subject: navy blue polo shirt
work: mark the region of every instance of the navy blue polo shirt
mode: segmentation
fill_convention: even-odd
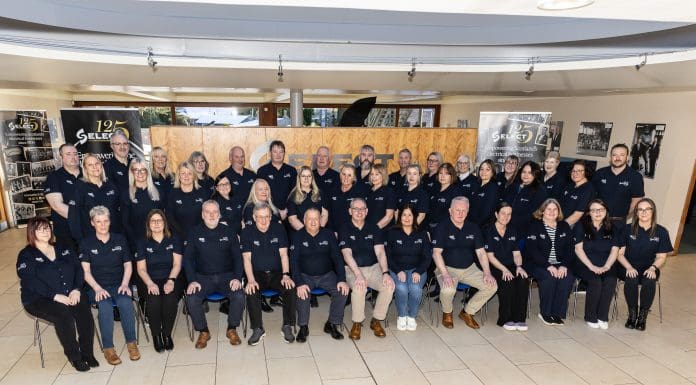
[[[436,173],[431,176],[426,172],[421,179],[421,184],[425,189],[430,197],[439,191],[441,187],[438,178],[438,173]]]
[[[128,239],[130,247],[134,249],[137,244],[141,239],[145,238],[147,217],[150,211],[154,209],[164,209],[165,204],[162,199],[155,201],[151,199],[147,189],[136,188],[135,193],[135,199],[131,200],[128,190],[122,195],[121,208],[125,233]]]
[[[329,213],[329,227],[335,231],[340,230],[350,219],[349,208],[354,198],[365,198],[361,191],[356,184],[351,189],[345,192],[341,190],[340,186],[331,192],[327,201],[327,206]]]
[[[152,177],[153,183],[157,188],[160,194],[160,200],[163,202],[167,202],[167,196],[169,192],[173,189],[173,180],[171,175],[164,176],[164,177],[158,174],[154,174]]]
[[[166,213],[168,222],[171,229],[181,240],[188,240],[188,232],[194,227],[203,222],[201,215],[203,202],[209,199],[209,191],[203,188],[194,189],[189,192],[184,192],[179,188],[174,188],[168,195],[167,200]]]
[[[215,191],[215,184],[214,179],[210,176],[205,176],[201,179],[197,179],[200,187],[208,190],[209,191],[209,195],[212,195]]]
[[[114,156],[103,162],[104,171],[107,178],[114,183],[121,193],[122,193],[128,190],[128,170],[128,165],[122,163]]]
[[[371,266],[377,263],[377,258],[375,253],[374,246],[384,243],[383,233],[376,225],[365,222],[362,229],[355,226],[352,221],[348,221],[338,233],[339,245],[339,249],[351,249],[353,257],[358,267],[362,267]]]
[[[302,274],[316,277],[324,275],[332,271],[336,274],[338,282],[346,282],[344,263],[335,237],[332,231],[322,227],[314,237],[304,229],[296,232],[293,236],[289,252],[292,276],[297,286],[305,284]]]
[[[77,254],[69,248],[64,248],[60,245],[54,246],[55,258],[52,262],[38,249],[28,245],[20,251],[16,265],[17,273],[20,279],[21,302],[26,305],[40,299],[52,299],[57,294],[68,295],[73,290],[80,290],[84,284],[82,268],[77,259]]]
[[[63,203],[69,206],[74,206],[76,203],[76,192],[78,181],[82,176],[81,170],[77,177],[71,174],[62,167],[47,175],[44,193],[46,195],[53,193],[58,193],[62,195]],[[51,220],[53,223],[53,228],[56,238],[61,239],[71,238],[70,230],[68,222],[68,218],[62,216],[51,208]]]
[[[257,173],[258,177],[264,179],[269,183],[272,200],[273,202],[279,210],[283,210],[286,208],[286,204],[290,191],[295,187],[297,180],[297,172],[295,168],[285,163],[284,162],[278,170],[270,162],[258,168]]]
[[[636,235],[633,235],[630,227],[625,228],[623,241],[625,248],[625,256],[628,261],[634,268],[640,272],[644,271],[653,264],[658,253],[671,253],[673,250],[672,244],[667,229],[660,225],[656,225],[655,235],[651,237],[648,231],[639,226]]]
[[[471,173],[467,177],[462,180],[457,179],[457,183],[459,184],[462,195],[466,197],[471,200],[478,190],[480,182],[479,182],[477,177]]]
[[[241,174],[237,173],[231,166],[224,171],[219,175],[223,175],[230,181],[232,189],[232,194],[235,198],[239,197],[240,200],[245,201],[247,200],[253,184],[257,177],[257,175],[251,170],[244,168]]]
[[[520,239],[515,229],[511,226],[507,226],[504,234],[500,235],[495,225],[491,224],[490,226],[486,226],[483,231],[485,240],[484,247],[487,253],[493,253],[496,259],[507,268],[515,267],[513,252],[515,251],[519,251],[519,243]]]
[[[565,218],[577,211],[584,212],[587,210],[589,202],[595,197],[595,190],[592,183],[587,182],[577,187],[574,184],[568,185],[564,188],[562,196],[559,202],[560,203],[562,212]]]
[[[426,219],[431,226],[431,228],[438,223],[446,221],[449,217],[449,210],[452,199],[458,196],[463,196],[460,185],[456,183],[446,188],[444,191],[439,191],[431,195],[429,203],[429,212]]]
[[[287,213],[288,217],[293,215],[297,216],[297,218],[300,222],[304,222],[304,214],[309,208],[313,208],[317,209],[321,213],[322,209],[325,208],[325,203],[323,196],[320,191],[318,198],[316,202],[312,200],[311,194],[302,192],[304,198],[298,205],[293,199],[293,194],[290,195],[287,202]]]
[[[110,213],[110,231],[118,233],[122,233],[122,220],[120,206],[121,203],[119,189],[109,180],[102,183],[101,187],[94,184],[85,182],[80,180],[77,185],[75,200],[75,205],[69,205],[69,211],[68,220],[73,238],[80,240],[89,236],[94,235],[94,228],[92,227],[89,215],[89,211],[93,208],[100,205],[106,207]]]
[[[145,260],[148,274],[152,280],[160,280],[169,278],[173,265],[173,254],[175,253],[183,256],[183,243],[175,236],[163,238],[161,242],[151,239],[144,238],[139,241],[136,254],[133,258],[137,261]]]
[[[415,188],[411,190],[405,188],[397,192],[397,207],[399,210],[402,209],[405,204],[409,203],[415,206],[416,211],[415,216],[421,213],[428,213],[429,209],[430,200],[427,192],[421,184]]]
[[[545,269],[551,265],[548,261],[552,245],[551,239],[546,230],[543,221],[539,220],[533,220],[530,225],[526,233],[525,247],[523,255],[525,265],[529,264],[534,267],[540,267]],[[557,266],[561,266],[570,267],[574,259],[574,251],[573,234],[567,222],[563,221],[557,222],[555,244],[556,257],[559,262]]]
[[[240,250],[240,245],[236,234],[233,229],[221,222],[213,229],[208,228],[204,222],[191,229],[184,253],[184,271],[189,282],[196,281],[196,274],[209,275],[228,273],[233,273],[234,279],[242,279],[243,267]]]
[[[497,174],[496,172],[495,180],[498,185],[504,189],[508,186],[508,181],[505,176],[505,173],[503,172],[498,172]]]
[[[560,201],[562,198],[564,189],[569,185],[572,186],[573,184],[568,181],[565,175],[562,176],[560,172],[556,172],[552,177],[547,180],[543,182],[547,192],[548,197],[556,199]]]
[[[536,190],[529,186],[524,186],[520,183],[516,183],[509,186],[505,191],[504,200],[508,202],[512,207],[512,218],[510,224],[523,233],[533,219],[532,215],[541,205],[547,197],[545,187],[541,183]]]
[[[620,247],[620,240],[616,226],[612,226],[612,230],[607,235],[603,225],[600,229],[592,228],[590,233],[586,233],[583,223],[578,223],[573,229],[574,236],[573,237],[574,245],[582,243],[583,250],[594,266],[604,266],[611,252],[612,247]]]
[[[237,234],[241,231],[242,215],[242,209],[244,205],[244,201],[233,196],[229,199],[226,199],[218,194],[213,198],[219,205],[221,215],[220,222],[224,222],[226,224]]]
[[[398,192],[406,188],[407,183],[405,175],[401,175],[400,171],[396,171],[388,175],[388,185],[393,191]]]
[[[366,201],[368,209],[366,221],[373,224],[377,224],[386,214],[386,210],[390,209],[395,210],[396,208],[396,196],[393,190],[387,186],[382,186],[376,190],[369,190]]]
[[[242,220],[246,228],[254,225],[253,215],[253,211],[254,205],[252,204],[248,204],[243,207],[242,216]],[[272,217],[270,221],[280,223],[281,219],[279,215],[275,213],[271,212]]]
[[[593,177],[592,182],[597,193],[597,197],[603,200],[607,205],[609,209],[608,216],[626,218],[629,210],[632,198],[642,197],[645,195],[643,178],[640,173],[627,166],[617,176],[611,171],[611,165],[598,170]]]
[[[371,182],[370,181],[370,175],[369,171],[368,173],[365,177],[361,177],[361,171],[360,167],[356,167],[356,173],[357,180],[355,184],[359,186],[359,190],[360,189],[366,192],[370,190],[372,186]]]
[[[335,170],[330,168],[325,171],[323,175],[320,175],[317,169],[312,170],[315,182],[324,195],[324,196],[328,196],[334,189],[340,187],[340,174]]]
[[[484,247],[484,241],[479,226],[469,221],[465,221],[461,229],[457,228],[451,220],[447,219],[439,223],[434,232],[432,239],[432,247],[442,249],[442,256],[446,266],[461,269],[467,268],[473,264],[476,256],[475,251]]]
[[[400,228],[392,228],[387,232],[385,242],[385,247],[389,268],[392,272],[396,273],[413,269],[418,273],[422,275],[426,271],[430,264],[432,259],[432,248],[427,233],[423,231],[412,231],[411,234],[407,234]]]
[[[287,235],[283,225],[272,221],[266,232],[261,232],[255,225],[246,227],[242,232],[241,239],[242,253],[250,252],[253,271],[261,271],[282,272],[281,259],[279,249],[288,247]]]
[[[124,264],[131,261],[131,255],[126,238],[120,234],[110,233],[109,240],[105,243],[94,236],[84,239],[79,246],[79,258],[81,262],[85,262],[90,264],[90,272],[98,284],[104,288],[109,287],[116,287],[120,286],[123,279],[124,271]]]
[[[493,220],[496,207],[500,201],[502,189],[493,179],[479,188],[477,192],[474,196],[470,204],[470,211],[468,217],[471,221],[480,225],[483,225]]]

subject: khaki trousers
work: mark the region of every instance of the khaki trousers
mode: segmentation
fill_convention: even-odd
[[[466,284],[479,290],[468,302],[464,309],[466,313],[473,315],[479,311],[485,304],[497,291],[497,285],[489,286],[485,285],[483,281],[483,273],[473,262],[468,268],[460,269],[447,266],[447,270],[456,283],[451,287],[447,288],[443,285],[441,272],[436,268],[436,277],[440,286],[440,301],[443,313],[449,313],[453,312],[453,299],[457,292],[456,287],[458,282]]]
[[[381,268],[378,263],[373,265],[359,268],[366,281],[366,286],[379,292],[373,312],[373,318],[380,320],[384,320],[390,303],[393,297],[394,288],[386,288],[383,284],[383,276]],[[365,318],[365,303],[366,289],[360,290],[356,290],[355,285],[356,278],[351,269],[346,265],[346,279],[349,286],[352,290],[351,294],[352,322],[361,323]]]

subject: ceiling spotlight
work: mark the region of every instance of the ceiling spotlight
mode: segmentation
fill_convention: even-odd
[[[559,10],[567,10],[581,8],[593,4],[595,0],[539,0],[537,3],[537,8],[544,10],[550,10],[554,11]]]
[[[284,81],[284,75],[282,63],[282,55],[280,55],[278,56],[279,64],[277,75],[277,81],[281,83]]]
[[[157,69],[157,61],[154,60],[154,56],[153,49],[152,47],[148,47],[147,59],[147,63],[148,65],[152,70],[154,73]]]
[[[647,64],[647,54],[644,54],[643,59],[642,61],[634,66],[637,71],[638,71]]]
[[[408,80],[410,82],[412,82],[416,75],[416,57],[412,58],[412,65],[411,70],[407,72]]]
[[[524,78],[528,81],[530,81],[534,73],[534,63],[532,63],[529,68],[524,74]]]

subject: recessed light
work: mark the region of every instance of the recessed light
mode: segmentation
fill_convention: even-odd
[[[544,10],[566,10],[575,9],[587,6],[592,4],[595,0],[539,0],[537,3],[537,8]]]

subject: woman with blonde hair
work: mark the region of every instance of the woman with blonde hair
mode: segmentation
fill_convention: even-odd
[[[247,200],[244,206],[242,216],[242,223],[243,227],[250,226],[254,224],[253,215],[253,210],[256,203],[261,202],[267,203],[271,211],[272,219],[273,222],[281,222],[280,213],[279,209],[274,204],[272,200],[270,186],[266,180],[259,178],[254,181]]]
[[[203,203],[211,196],[210,190],[200,187],[195,169],[191,163],[183,162],[178,166],[174,186],[167,198],[166,215],[172,231],[183,241],[188,240],[188,232],[194,227],[202,222],[201,212]]]
[[[173,187],[175,174],[171,170],[166,150],[159,146],[155,146],[150,153],[150,174],[155,185],[159,191],[162,202],[167,202],[166,195]]]
[[[322,194],[314,180],[314,176],[310,167],[306,166],[301,166],[298,173],[295,188],[291,191],[287,201],[288,221],[293,230],[299,230],[304,227],[303,220],[305,212],[310,208],[315,208],[321,213],[320,220],[321,227],[325,227],[328,221],[328,214]]]
[[[209,190],[210,194],[212,194],[214,190],[214,179],[208,174],[209,168],[209,163],[206,157],[203,152],[199,151],[193,151],[188,159],[188,163],[193,164],[198,183],[202,188]]]
[[[370,182],[371,186],[366,199],[368,210],[366,221],[375,225],[381,229],[385,229],[393,220],[396,207],[396,196],[392,188],[388,186],[388,175],[385,166],[381,164],[372,165],[370,172]]]
[[[163,209],[165,204],[161,197],[160,193],[154,183],[150,174],[148,166],[144,159],[136,157],[131,160],[129,167],[128,179],[129,181],[127,194],[123,195],[121,201],[121,205],[123,220],[125,231],[130,247],[134,250],[138,242],[145,237],[146,227],[146,219],[150,211],[154,209]]]

